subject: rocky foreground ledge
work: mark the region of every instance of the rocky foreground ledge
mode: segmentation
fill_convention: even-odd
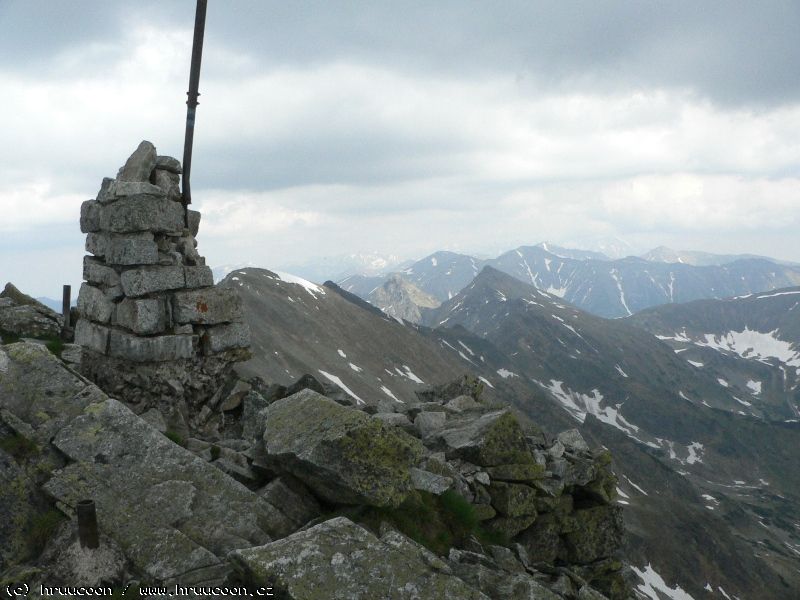
[[[419,403],[371,406],[368,413],[348,404],[348,396],[307,376],[288,388],[259,381],[231,381],[211,406],[225,425],[213,434],[185,438],[167,428],[157,410],[139,416],[79,374],[41,345],[22,341],[0,347],[0,540],[0,580],[52,585],[216,585],[241,583],[273,587],[277,597],[294,599],[343,598],[450,598],[619,600],[632,597],[619,554],[623,529],[607,450],[589,448],[575,429],[553,436],[522,424],[510,409],[481,402],[479,383],[466,379],[420,392]],[[100,548],[92,551],[79,547],[74,510],[79,499],[95,500],[101,536]]]

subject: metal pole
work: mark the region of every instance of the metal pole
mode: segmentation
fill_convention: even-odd
[[[77,503],[78,533],[81,547],[95,549],[99,547],[99,539],[96,515],[95,504],[93,500],[82,500]]]
[[[195,23],[191,63],[188,97],[187,102],[187,111],[183,163],[183,179],[182,202],[184,206],[186,224],[188,228],[188,206],[191,202],[190,175],[195,117],[199,94],[198,90],[206,14],[207,0],[197,0]]]
[[[64,320],[64,328],[69,328],[71,325],[70,319],[71,301],[71,285],[63,285],[62,298],[62,313]]]

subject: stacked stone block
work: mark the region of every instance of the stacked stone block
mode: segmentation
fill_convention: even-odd
[[[105,178],[97,198],[81,205],[80,230],[87,234],[82,283],[78,299],[79,319],[75,327],[75,342],[85,348],[82,370],[108,392],[146,408],[154,398],[168,403],[170,395],[187,396],[191,404],[200,404],[212,394],[233,363],[249,357],[249,329],[243,318],[242,301],[234,289],[214,287],[212,272],[195,248],[201,214],[183,208],[179,186],[180,164],[175,158],[157,155],[154,145],[144,140],[120,170],[115,180]]]

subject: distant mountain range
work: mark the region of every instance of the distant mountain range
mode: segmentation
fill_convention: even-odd
[[[443,302],[458,294],[484,266],[491,266],[539,289],[555,295],[588,312],[608,318],[626,317],[649,307],[672,303],[681,303],[699,299],[718,299],[800,285],[800,266],[747,255],[725,256],[691,252],[675,252],[662,248],[651,251],[644,258],[630,257],[613,260],[596,252],[566,249],[551,244],[543,243],[535,246],[523,246],[505,253],[494,259],[482,260],[466,255],[443,251],[435,253],[399,271],[397,275],[423,292]],[[383,300],[369,296],[387,280],[388,275],[371,275],[355,274],[337,281],[343,288],[388,310],[389,305]],[[403,303],[413,303],[413,298],[405,297]],[[427,307],[419,306],[421,316]],[[393,297],[392,302],[397,303],[399,298]]]
[[[286,384],[307,372],[360,402],[384,407],[410,399],[425,384],[440,383],[466,371],[480,377],[490,398],[506,400],[553,432],[577,426],[588,440],[611,449],[629,536],[627,554],[641,573],[650,564],[673,590],[678,585],[696,599],[706,597],[708,587],[739,598],[787,598],[799,587],[798,560],[800,545],[800,423],[795,423],[800,345],[800,287],[729,300],[712,300],[654,308],[629,318],[608,320],[588,313],[552,294],[475,260],[476,274],[459,290],[438,288],[453,297],[419,315],[428,326],[399,321],[329,281],[322,287],[297,278],[260,269],[245,269],[229,274],[222,284],[240,290],[253,332],[254,359],[243,368],[268,380]],[[456,267],[473,272],[473,260],[462,255],[438,253],[426,260],[427,272],[443,274]],[[394,279],[393,287],[416,293]],[[412,273],[424,273],[413,264]]]

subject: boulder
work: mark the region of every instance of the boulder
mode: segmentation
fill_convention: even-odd
[[[59,337],[61,330],[61,326],[58,320],[29,305],[18,306],[0,307],[0,330],[19,336],[42,337]]]
[[[257,586],[272,586],[276,596],[294,600],[318,600],[322,595],[331,600],[375,600],[397,598],[408,600],[421,600],[455,598],[462,600],[489,600],[487,596],[450,573],[446,563],[416,543],[394,531],[387,532],[380,538],[344,517],[338,517],[264,546],[234,551],[229,557],[241,578],[249,584]]]
[[[605,558],[614,556],[621,546],[624,532],[621,507],[610,505],[590,508],[576,511],[564,519],[564,529],[568,531],[564,536],[565,559],[572,563],[587,564]]]
[[[491,496],[491,504],[500,514],[510,517],[534,516],[537,514],[535,501],[536,495],[535,489],[523,484],[515,483],[493,482],[488,489]]]
[[[142,141],[120,170],[117,176],[117,181],[148,182],[157,162],[157,154],[154,145],[148,141]]]
[[[323,499],[336,504],[364,504],[378,506],[399,506],[412,489],[410,470],[421,458],[423,450],[420,442],[396,428],[392,428],[360,411],[344,407],[312,390],[306,389],[294,395],[275,402],[263,411],[264,421],[264,445],[269,461],[275,468],[295,475]]]
[[[146,266],[125,271],[121,274],[121,284],[126,297],[137,297],[152,293],[182,288],[185,284],[183,266]]]
[[[96,258],[88,256],[84,256],[83,263],[83,279],[87,282],[99,286],[112,287],[120,285],[120,277],[116,270],[107,266]]]
[[[155,169],[164,170],[178,175],[182,173],[182,169],[180,161],[173,157],[162,155],[158,155],[156,158]]]
[[[484,414],[477,418],[462,420],[455,426],[441,431],[437,435],[446,452],[447,458],[460,458],[480,466],[494,466],[504,464],[516,464],[533,463],[534,460],[528,448],[523,431],[517,419],[510,410],[505,409]]]
[[[259,494],[284,514],[291,524],[291,532],[298,530],[312,520],[320,516],[323,512],[319,503],[302,482],[289,475],[285,475],[275,479],[259,490]]]
[[[78,296],[77,307],[82,317],[97,323],[108,323],[114,311],[114,305],[106,296],[102,290],[87,283],[82,283]]]
[[[446,412],[421,412],[414,418],[414,425],[419,433],[423,438],[435,432],[440,430],[444,427],[446,420]]]
[[[214,285],[213,274],[210,267],[202,265],[198,266],[184,266],[185,284],[186,288],[190,288],[209,287]]]
[[[436,495],[442,494],[453,486],[454,480],[450,477],[443,476],[435,473],[414,467],[411,468],[411,478],[414,489],[427,492]]]
[[[80,209],[80,229],[82,233],[96,232],[100,230],[100,217],[102,206],[97,200],[88,200],[83,202]]]

